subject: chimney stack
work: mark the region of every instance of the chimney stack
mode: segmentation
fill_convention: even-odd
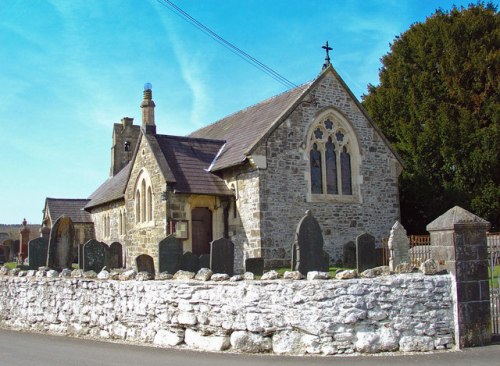
[[[152,99],[152,86],[149,82],[144,85],[143,100],[141,104],[142,114],[142,128],[145,134],[156,134],[156,128],[154,114],[155,103]]]

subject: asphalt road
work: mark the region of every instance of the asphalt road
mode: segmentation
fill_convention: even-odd
[[[349,357],[329,356],[284,357],[280,356],[245,355],[232,353],[211,353],[172,349],[162,349],[158,348],[89,340],[12,331],[8,330],[0,330],[0,366],[98,366],[102,365],[109,366],[166,366],[224,366],[228,365],[247,366],[272,365],[292,365],[296,366],[315,365],[403,365],[407,366],[416,365],[451,365],[456,366],[465,365],[484,366],[500,365],[500,345],[495,345],[456,352],[439,352],[431,354],[385,356],[353,356]]]

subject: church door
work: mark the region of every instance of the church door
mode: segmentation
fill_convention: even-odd
[[[206,254],[210,254],[210,243],[213,239],[212,234],[212,212],[208,208],[204,207],[198,207],[193,209],[191,213],[192,223],[192,252],[197,255]]]

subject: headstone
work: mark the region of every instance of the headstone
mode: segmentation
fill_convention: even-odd
[[[51,230],[50,237],[47,260],[47,267],[58,270],[61,270],[65,268],[72,268],[73,253],[74,231],[74,227],[71,218],[65,216],[61,216],[55,222]]]
[[[123,268],[123,255],[122,244],[118,242],[113,242],[109,247],[108,251],[107,252],[107,266],[111,269],[119,268]]]
[[[355,268],[356,266],[356,246],[354,242],[350,241],[345,244],[344,243],[343,252],[343,267],[346,268]]]
[[[292,270],[298,271],[306,277],[308,272],[313,271],[327,272],[329,268],[327,262],[328,260],[323,249],[323,237],[319,224],[310,211],[308,210],[303,218],[299,222],[296,232],[296,240],[292,247],[293,252],[292,265]]]
[[[29,241],[28,246],[28,259],[29,269],[34,270],[38,270],[38,268],[46,265],[47,259],[48,248],[49,242],[45,239],[41,237]]]
[[[3,242],[4,254],[6,263],[11,261],[11,244],[12,240],[10,239],[8,239]]]
[[[140,254],[142,255],[137,256],[135,260],[137,269],[137,272],[146,272],[154,276],[155,274],[154,261],[152,257],[148,255],[144,254]]]
[[[199,271],[200,267],[199,259],[196,255],[189,251],[185,253],[184,253],[182,257],[181,269],[186,271],[193,272],[197,273]]]
[[[1,264],[5,263],[6,259],[4,247],[1,244],[0,247],[0,264]]]
[[[9,242],[10,246],[10,261],[16,261],[19,251],[19,240],[12,240]]]
[[[199,256],[199,263],[200,269],[203,268],[209,268],[210,270],[210,254],[203,254]]]
[[[368,269],[375,268],[376,266],[376,260],[375,239],[373,236],[367,233],[363,233],[356,238],[356,265],[358,273],[360,273]]]
[[[83,269],[83,248],[84,244],[79,244],[77,249],[78,251],[78,261],[79,269]]]
[[[159,272],[161,273],[166,272],[171,274],[175,274],[181,267],[182,258],[183,250],[182,243],[173,235],[169,235],[158,244],[159,248]]]
[[[245,272],[250,272],[258,276],[262,276],[264,272],[264,260],[261,256],[257,258],[247,258],[245,261]]]
[[[210,263],[210,269],[215,273],[225,273],[232,277],[234,269],[234,244],[229,240],[225,238],[221,238],[211,242]]]
[[[409,254],[410,245],[406,230],[404,228],[397,220],[391,229],[390,236],[388,241],[389,257],[389,267],[391,271],[394,271],[397,266],[402,263],[407,263],[410,261]]]
[[[98,273],[105,267],[106,263],[105,264],[106,257],[107,245],[94,239],[92,239],[83,245],[83,271],[93,271]]]

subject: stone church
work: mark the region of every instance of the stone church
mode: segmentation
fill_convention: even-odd
[[[211,241],[225,236],[235,243],[235,270],[242,270],[245,258],[263,257],[267,268],[290,265],[291,251],[297,224],[307,209],[311,210],[321,226],[325,243],[324,248],[329,254],[332,262],[342,258],[342,246],[366,231],[378,239],[387,236],[392,225],[399,217],[398,177],[402,168],[402,163],[382,133],[373,122],[331,64],[327,63],[315,80],[230,115],[185,137],[157,134],[151,84],[145,84],[142,105],[142,125],[135,125],[132,118],[125,117],[113,127],[110,176],[90,197],[84,208],[93,220],[96,239],[108,243],[116,241],[124,244],[126,265],[133,265],[135,257],[141,254],[151,255],[158,266],[158,242],[173,233],[182,243],[185,250],[199,255],[209,253]]]

